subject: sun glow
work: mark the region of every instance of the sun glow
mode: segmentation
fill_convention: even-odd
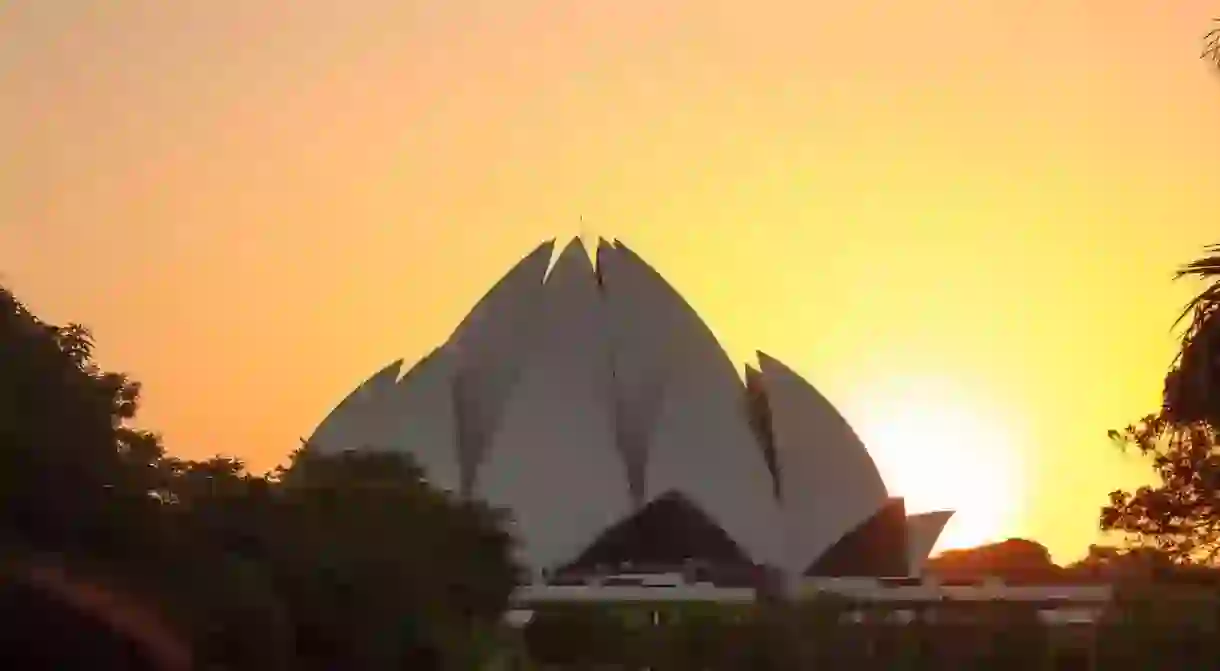
[[[941,383],[920,381],[896,384],[866,395],[856,406],[861,410],[853,418],[853,425],[871,453],[892,495],[904,497],[908,514],[949,508],[956,511],[937,544],[936,551],[973,546],[1009,537],[1018,518],[1023,468],[1018,452],[1015,428],[969,396]]]

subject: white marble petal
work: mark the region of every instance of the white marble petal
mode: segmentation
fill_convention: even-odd
[[[522,562],[535,571],[558,566],[576,556],[603,531],[630,513],[629,493],[623,461],[615,445],[611,371],[605,316],[593,270],[582,244],[577,239],[564,250],[544,285],[542,309],[536,345],[528,354],[522,374],[506,404],[503,417],[475,481],[475,495],[494,505],[511,509]]]
[[[769,471],[746,412],[744,387],[733,365],[710,330],[688,303],[653,269],[622,244],[617,245],[623,266],[631,266],[641,303],[637,318],[670,361],[658,416],[649,441],[645,476],[648,501],[674,490],[681,493],[713,519],[757,562],[778,565],[784,558],[779,509]]]
[[[424,470],[428,479],[434,486],[454,492],[459,492],[461,481],[458,454],[456,417],[453,388],[454,357],[443,347],[435,350],[423,359],[402,378],[391,393],[391,400],[386,406],[390,415],[387,421],[392,425],[393,447],[409,452]]]
[[[761,375],[766,394],[778,467],[789,556],[786,564],[789,571],[802,571],[847,533],[870,517],[886,504],[888,493],[877,469],[866,448],[834,406],[810,384],[778,360],[759,352]]]
[[[374,374],[354,390],[326,416],[306,442],[313,448],[323,452],[333,453],[345,450],[369,447],[389,448],[394,441],[392,426],[388,423],[387,402],[391,399],[403,361],[397,360]]]
[[[936,543],[947,524],[953,515],[955,511],[935,511],[907,516],[908,567],[912,576],[921,576],[924,567]]]
[[[537,248],[516,265],[481,299],[454,332],[447,345],[456,362],[453,385],[458,423],[458,456],[461,470],[462,492],[468,494],[475,478],[478,467],[484,461],[490,440],[500,423],[507,402],[536,338],[543,279],[555,244],[549,241]]]

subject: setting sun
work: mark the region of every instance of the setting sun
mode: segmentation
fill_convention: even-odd
[[[904,496],[908,514],[948,508],[957,511],[936,545],[937,551],[972,546],[1003,539],[1012,534],[1019,510],[1023,471],[1013,429],[977,400],[972,402],[967,395],[935,381],[914,381],[889,386],[860,404],[860,411],[853,422],[894,495]]]

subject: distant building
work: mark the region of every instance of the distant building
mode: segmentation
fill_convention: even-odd
[[[902,499],[890,496],[868,451],[832,404],[788,367],[765,354],[741,376],[700,317],[660,275],[620,242],[599,241],[595,269],[578,238],[569,243],[547,273],[555,244],[547,242],[528,255],[491,289],[444,343],[399,378],[402,361],[394,362],[355,389],[317,428],[308,443],[327,452],[368,446],[411,452],[437,486],[511,510],[521,559],[539,582],[570,582],[623,573],[679,574],[692,583],[758,585],[768,574],[794,585],[807,576],[899,577],[917,575],[952,512],[906,515]]]

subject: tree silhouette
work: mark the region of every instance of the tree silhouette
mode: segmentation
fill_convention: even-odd
[[[1180,268],[1174,279],[1191,278],[1205,281],[1208,285],[1186,306],[1177,323],[1187,322],[1182,336],[1178,355],[1165,379],[1163,405],[1163,417],[1178,426],[1201,422],[1220,427],[1220,369],[1220,282],[1220,244],[1206,247],[1205,255]]]
[[[88,330],[76,324],[58,328],[36,318],[7,290],[0,286],[0,546],[35,546],[45,551],[77,552],[120,559],[145,553],[157,536],[157,502],[149,496],[155,463],[162,457],[157,436],[131,428],[127,423],[135,414],[141,387],[120,374],[101,371],[92,361],[93,342]]]
[[[1100,524],[1102,530],[1124,532],[1132,543],[1155,548],[1177,563],[1215,560],[1220,553],[1220,452],[1215,431],[1210,425],[1201,422],[1179,425],[1163,414],[1150,416],[1120,431],[1110,431],[1111,438],[1135,449],[1150,460],[1158,481],[1156,485],[1142,487],[1133,492],[1118,490],[1111,493],[1109,502],[1102,510]]]
[[[58,327],[39,320],[8,291],[0,286],[0,566],[12,564],[43,569],[49,562],[90,578],[89,587],[124,594],[162,614],[191,649],[199,667],[268,671],[278,669],[475,668],[474,653],[505,610],[519,570],[511,560],[512,541],[498,512],[429,487],[420,467],[406,454],[365,449],[326,455],[307,448],[295,453],[286,467],[264,475],[251,474],[240,459],[222,456],[194,462],[167,455],[158,435],[132,427],[141,387],[123,375],[100,370],[93,361],[93,336],[81,325]],[[0,595],[13,594],[12,607],[25,594],[0,574]]]
[[[1186,305],[1174,325],[1184,324],[1178,353],[1164,379],[1161,410],[1109,436],[1121,445],[1131,446],[1150,460],[1159,483],[1132,491],[1118,490],[1111,493],[1109,502],[1100,513],[1100,529],[1125,533],[1129,542],[1157,550],[1174,563],[1214,562],[1220,554],[1220,456],[1216,431],[1220,424],[1220,243],[1206,247],[1202,256],[1176,270],[1175,279],[1190,278],[1205,281],[1205,287]],[[1220,68],[1220,26],[1206,32],[1202,56]]]
[[[1037,582],[1054,581],[1061,577],[1062,569],[1052,561],[1048,550],[1042,545],[1030,540],[1014,538],[1000,542],[987,544],[973,548],[948,550],[928,560],[924,569],[927,574],[950,580],[977,580],[989,577],[997,577],[1012,582]]]
[[[175,586],[179,562],[190,555],[175,550],[175,535],[153,493],[162,452],[158,436],[129,426],[138,406],[140,386],[120,374],[101,371],[93,362],[93,340],[88,330],[79,325],[55,326],[38,319],[4,287],[0,287],[0,560],[44,572],[49,566],[90,576],[89,587],[119,591],[159,612],[186,612]],[[7,585],[12,577],[0,576]]]
[[[273,582],[292,615],[299,656],[311,668],[379,669],[401,667],[411,661],[418,669],[420,657],[459,653],[480,628],[495,626],[519,577],[517,567],[509,560],[513,539],[502,530],[500,516],[478,503],[458,500],[428,486],[422,470],[404,453],[363,449],[325,455],[308,448],[295,454],[274,485],[260,552]]]
[[[1220,243],[1206,246],[1202,256],[1180,267],[1175,274],[1175,279],[1191,278],[1204,281],[1207,285],[1186,306],[1175,325],[1187,323],[1182,335],[1180,350],[1165,380],[1164,391],[1163,415],[1177,425],[1205,422],[1220,427],[1220,356],[1220,320],[1217,316],[1220,298]],[[1204,48],[1201,56],[1220,69],[1220,25],[1206,32],[1204,39]],[[1213,19],[1213,23],[1220,24],[1219,19]]]

